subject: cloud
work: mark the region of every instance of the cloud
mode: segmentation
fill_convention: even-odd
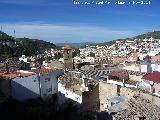
[[[109,40],[126,37],[129,36],[133,36],[134,34],[135,33],[130,31],[124,30],[126,31],[120,30],[114,30],[102,27],[92,26],[88,26],[70,25],[62,25],[50,24],[34,23],[36,24],[30,23],[19,23],[15,24],[1,23],[0,26],[3,26],[3,31],[11,35],[13,35],[13,32],[15,29],[16,33],[16,37],[25,37],[42,39],[44,40],[56,42],[66,42],[64,41],[72,42],[76,42],[99,41],[104,41]]]

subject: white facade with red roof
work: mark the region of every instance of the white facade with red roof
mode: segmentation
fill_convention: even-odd
[[[144,90],[145,89],[149,88],[149,91],[156,95],[160,96],[160,72],[156,71],[154,71],[154,72],[146,74],[142,77],[142,79],[141,88],[142,86]]]

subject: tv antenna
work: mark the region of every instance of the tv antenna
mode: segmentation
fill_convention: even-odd
[[[15,29],[14,31],[14,39],[15,37]]]

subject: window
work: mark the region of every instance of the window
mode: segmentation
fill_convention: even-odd
[[[67,54],[69,54],[69,50],[68,49]]]

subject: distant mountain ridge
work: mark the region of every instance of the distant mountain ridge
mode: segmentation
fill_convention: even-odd
[[[74,48],[78,48],[83,47],[87,45],[91,45],[96,43],[94,42],[85,42],[83,43],[56,43],[57,46],[65,46],[63,45],[67,44]]]

